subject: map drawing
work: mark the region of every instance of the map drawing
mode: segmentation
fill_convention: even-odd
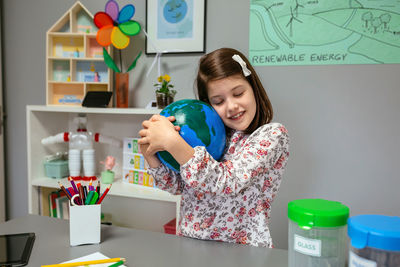
[[[255,66],[309,65],[352,64],[393,64],[400,63],[400,0],[250,0],[249,61]]]

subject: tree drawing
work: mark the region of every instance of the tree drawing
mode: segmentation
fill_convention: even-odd
[[[373,18],[373,14],[370,12],[365,12],[367,13],[363,13],[362,18],[363,21],[365,21],[365,28],[368,28],[368,23],[370,20],[371,22]]]
[[[391,19],[391,15],[387,13],[383,14],[380,17],[381,20],[384,25],[384,29],[387,29],[387,25],[390,21]]]
[[[374,28],[374,33],[377,33],[377,29],[382,23],[381,19],[379,17],[375,17],[372,21],[372,25]]]

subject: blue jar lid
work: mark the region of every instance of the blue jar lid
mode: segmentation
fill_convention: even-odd
[[[400,217],[379,215],[358,215],[348,219],[348,236],[350,237],[352,246],[358,249],[368,247],[392,251],[400,251]]]

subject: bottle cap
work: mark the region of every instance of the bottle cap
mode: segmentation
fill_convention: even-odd
[[[288,203],[288,215],[289,219],[297,223],[299,227],[305,229],[309,229],[313,227],[336,227],[346,225],[347,220],[349,215],[349,208],[341,203],[340,202],[321,199],[298,199],[300,200],[295,200]]]
[[[348,235],[351,240],[351,245],[357,249],[361,249],[365,247],[370,247],[384,250],[395,251],[400,251],[400,217],[380,215],[374,215],[360,215],[349,218],[348,223]]]

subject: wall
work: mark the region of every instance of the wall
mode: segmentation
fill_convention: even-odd
[[[354,65],[275,67],[256,67],[269,94],[275,110],[275,120],[287,125],[291,138],[291,157],[277,198],[273,205],[271,231],[277,248],[287,248],[287,202],[293,199],[315,197],[341,201],[350,207],[351,215],[366,213],[376,213],[400,216],[400,200],[399,157],[397,153],[400,149],[399,135],[400,93],[400,65]],[[7,170],[8,214],[9,218],[25,215],[27,211],[26,161],[25,108],[26,104],[45,104],[45,33],[75,1],[69,0],[37,0],[33,1],[4,0],[4,22],[5,98],[8,117],[7,124]],[[230,0],[209,0],[207,8],[207,25],[206,48],[208,52],[224,46],[236,48],[248,54],[249,1],[235,1],[234,6]],[[162,58],[164,72],[172,76],[178,90],[177,99],[193,97],[193,81],[199,55],[167,55]],[[153,83],[157,75],[155,68],[147,78],[146,73],[155,57],[150,56],[141,58],[136,69],[131,74],[131,85],[133,89],[130,106],[143,107],[154,97]],[[137,9],[134,18],[144,25],[145,19],[145,1],[133,1]],[[124,56],[134,58],[137,52],[144,49],[144,36],[140,35],[141,41],[134,39],[134,44]],[[82,2],[93,14],[104,7],[105,1],[89,0]],[[117,1],[121,6],[129,1]]]

